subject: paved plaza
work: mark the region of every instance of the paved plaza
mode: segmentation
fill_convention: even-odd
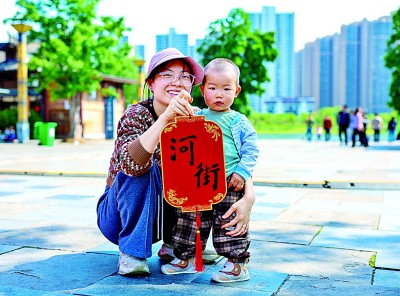
[[[218,284],[210,281],[210,274],[222,267],[224,260],[207,265],[204,273],[166,276],[159,271],[161,263],[156,254],[160,244],[153,245],[153,255],[149,260],[151,275],[128,278],[117,275],[118,247],[108,242],[99,231],[96,224],[96,203],[104,188],[108,163],[113,147],[113,141],[86,141],[78,145],[57,142],[53,147],[41,146],[34,142],[26,144],[0,144],[1,157],[0,168],[0,295],[153,295],[158,293],[163,296],[187,294],[196,295],[273,295],[277,296],[344,295],[400,295],[400,142],[371,144],[369,148],[340,146],[338,142],[260,139],[261,155],[254,176],[257,199],[251,214],[251,242],[250,281],[231,284]]]

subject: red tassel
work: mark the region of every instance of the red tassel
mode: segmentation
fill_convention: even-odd
[[[195,270],[198,272],[203,272],[204,270],[202,255],[202,244],[200,234],[200,230],[201,222],[199,214],[197,210],[196,211],[196,222],[197,226],[196,235],[196,241],[195,260]]]

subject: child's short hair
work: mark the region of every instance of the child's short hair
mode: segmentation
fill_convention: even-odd
[[[224,71],[227,67],[231,66],[235,72],[236,76],[236,84],[239,86],[240,69],[239,68],[234,62],[228,59],[224,58],[216,58],[212,60],[205,66],[204,71],[204,78],[202,83],[204,84],[208,70],[212,69],[218,72]]]

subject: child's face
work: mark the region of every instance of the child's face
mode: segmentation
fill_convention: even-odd
[[[227,68],[227,69],[218,72],[212,69],[206,73],[205,84],[199,85],[206,104],[211,110],[222,112],[229,111],[235,97],[237,96],[241,89],[241,87],[236,84],[237,79],[235,73],[232,69]]]

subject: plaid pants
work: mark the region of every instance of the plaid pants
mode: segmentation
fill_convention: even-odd
[[[199,211],[201,222],[200,233],[203,249],[204,251],[211,229],[213,230],[213,244],[216,251],[219,255],[229,258],[235,261],[243,261],[250,257],[248,250],[250,243],[249,233],[247,232],[241,236],[233,237],[225,234],[230,230],[221,229],[221,226],[231,221],[235,216],[228,217],[226,220],[221,218],[231,206],[243,197],[244,191],[233,192],[229,189],[224,199],[220,202],[213,205],[213,209],[208,211]],[[177,216],[177,223],[173,230],[173,237],[174,255],[178,258],[187,260],[195,257],[196,235],[197,226],[196,221],[196,212],[183,212],[178,208],[176,208]]]

